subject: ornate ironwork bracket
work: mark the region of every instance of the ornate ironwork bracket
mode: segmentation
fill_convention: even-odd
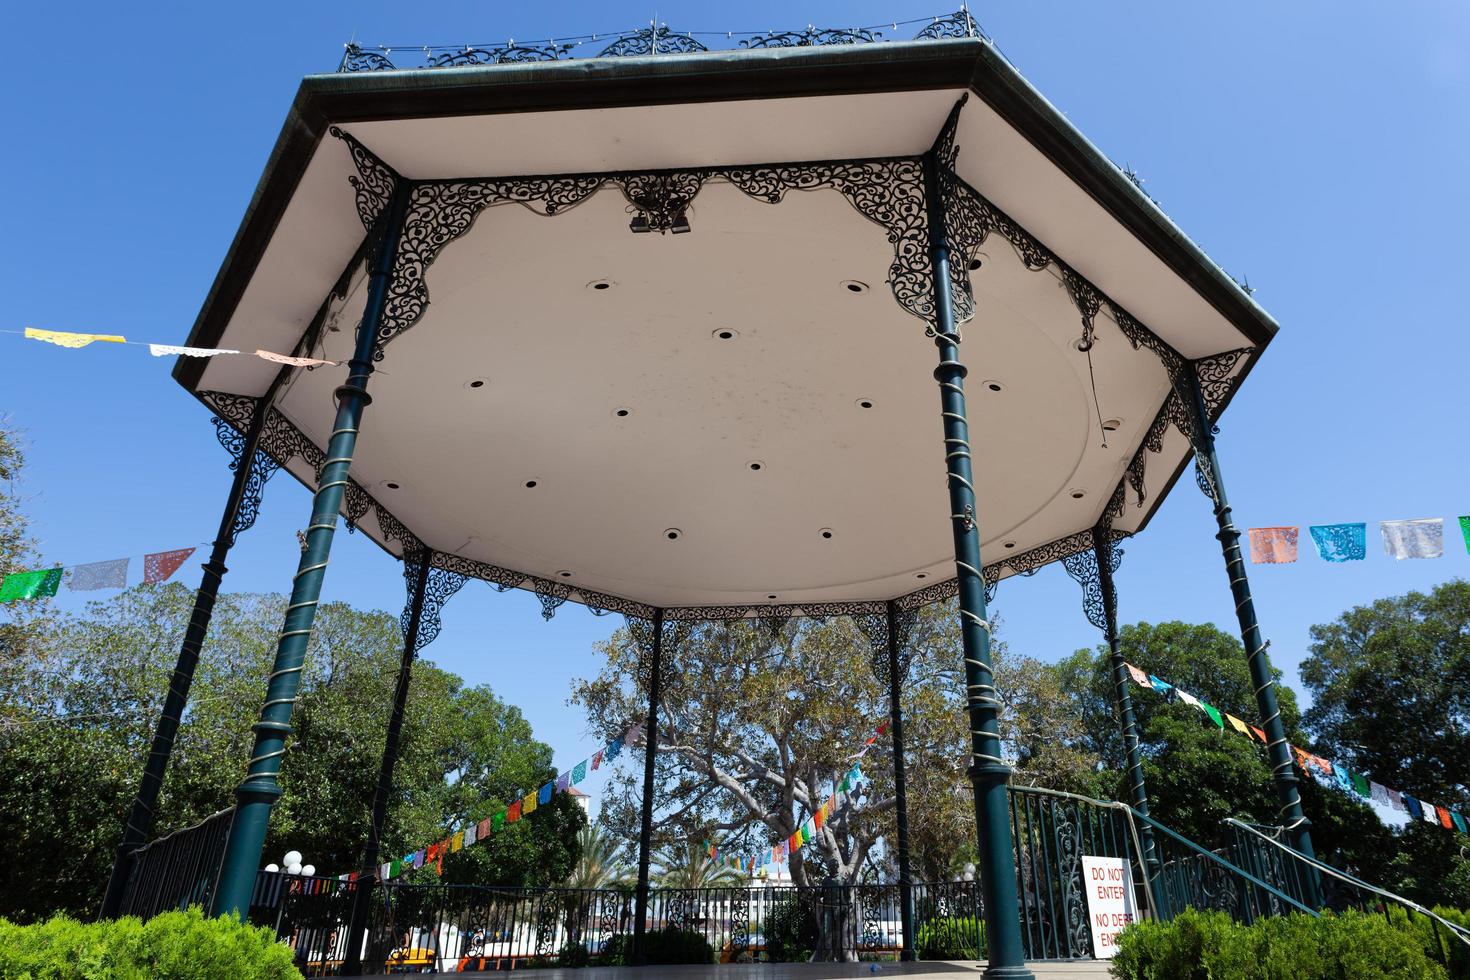
[[[655,623],[652,617],[628,615],[625,620],[629,633],[637,648],[639,657],[638,678],[641,690],[648,691],[652,682],[655,651]],[[684,646],[693,630],[695,624],[689,620],[673,621],[665,619],[662,625],[662,633],[657,645],[660,656],[659,670],[661,678],[668,678],[672,676],[671,666],[672,660]]]
[[[857,624],[868,640],[871,654],[870,664],[876,680],[885,688],[889,685],[890,666],[888,617],[886,612],[879,614],[869,614],[855,617]],[[907,680],[912,657],[912,653],[909,645],[917,619],[917,610],[900,610],[896,618],[898,671],[900,685]]]
[[[1102,585],[1096,552],[1092,547],[1063,558],[1062,562],[1068,574],[1083,588],[1085,613],[1090,623],[1106,634],[1109,632],[1110,624],[1116,620],[1116,609],[1109,609]],[[1120,565],[1123,553],[1116,539],[1104,538],[1104,545],[1109,557],[1110,572],[1116,572]]]
[[[418,599],[417,592],[422,563],[427,558],[431,565],[425,585],[417,632],[412,641],[412,650],[415,655],[434,640],[440,633],[442,608],[447,601],[462,588],[468,577],[433,565],[433,554],[419,551],[411,555],[404,555],[403,570],[408,592],[407,600],[400,618],[400,629],[406,645],[411,641],[408,635],[411,623],[413,606]]]
[[[708,48],[688,34],[675,34],[665,25],[651,25],[647,28],[622,35],[599,52],[599,57],[622,57],[705,52]]]
[[[873,29],[855,28],[845,29],[817,28],[809,24],[804,30],[796,31],[769,32],[742,39],[739,43],[741,48],[762,48],[846,45],[877,42],[883,38],[882,33]]]
[[[279,468],[277,463],[264,449],[257,448],[255,452],[229,535],[228,543],[232,548],[240,535],[251,528],[258,518],[265,486]],[[247,441],[246,433],[256,409],[256,399],[232,395],[227,408],[222,407],[215,409],[220,413],[213,420],[218,440],[231,456],[230,471],[235,472],[246,462],[243,458]]]

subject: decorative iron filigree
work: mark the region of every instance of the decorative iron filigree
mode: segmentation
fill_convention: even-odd
[[[732,952],[731,960],[737,962],[740,956],[749,950],[751,932],[750,899],[749,889],[741,886],[730,890],[729,897],[730,944]]]
[[[523,46],[511,42],[502,46],[480,47],[467,47],[463,50],[447,52],[432,57],[425,68],[442,68],[517,63],[542,62],[561,60],[573,49],[574,45],[553,43],[540,46]]]
[[[696,622],[721,621],[745,619],[767,622],[798,617],[820,619],[848,616],[861,616],[881,613],[887,606],[884,601],[853,601],[801,604],[700,606],[672,607],[665,610],[665,621]]]
[[[1111,634],[1110,623],[1116,619],[1116,609],[1110,610],[1102,585],[1100,572],[1095,549],[1089,548],[1061,559],[1067,572],[1083,588],[1085,613],[1090,623],[1106,634]],[[1120,565],[1123,552],[1115,540],[1107,540],[1104,545],[1109,554],[1110,571],[1115,573]]]
[[[396,540],[400,545],[400,555],[407,556],[421,553],[425,548],[418,538],[398,519],[385,508],[381,503],[374,501],[374,507],[377,523],[385,542]]]
[[[928,39],[933,40],[951,38],[976,37],[985,37],[966,8],[962,7],[960,11],[942,18],[938,18],[918,32],[914,40]]]
[[[651,689],[653,672],[656,665],[661,677],[670,675],[670,667],[672,660],[685,645],[692,631],[693,621],[664,620],[661,634],[655,633],[655,619],[636,616],[626,616],[626,623],[629,634],[637,648],[639,656],[638,679],[642,690],[647,691]]]
[[[1065,932],[1069,957],[1084,958],[1092,955],[1090,931],[1085,903],[1086,887],[1082,872],[1081,815],[1075,806],[1059,805],[1052,810],[1055,821],[1053,833],[1058,851],[1058,863],[1065,918]]]
[[[842,29],[820,29],[809,25],[802,31],[766,32],[739,41],[741,48],[761,48],[845,45],[876,42],[882,38],[881,32],[865,28]]]
[[[419,577],[425,557],[430,561],[430,567],[425,584],[417,632],[411,643],[414,655],[436,639],[441,630],[441,614],[444,604],[461,589],[467,580],[466,576],[432,566],[433,553],[417,553],[404,555],[403,569],[408,591],[405,607],[400,616],[400,629],[406,645],[411,642],[408,634],[411,623],[413,606],[418,599]]]
[[[1198,359],[1193,364],[1211,421],[1218,416],[1238,381],[1237,368],[1242,360],[1255,352],[1255,348],[1246,347]]]
[[[331,135],[344,141],[347,145],[358,175],[348,179],[356,194],[356,204],[360,219],[366,229],[373,229],[379,216],[386,207],[399,179],[397,172],[352,136],[334,126],[329,129]]]
[[[355,532],[361,520],[373,506],[374,502],[369,494],[354,481],[350,481],[344,489],[343,511],[349,533]]]
[[[889,617],[885,614],[872,614],[854,617],[855,621],[869,642],[871,658],[870,665],[879,684],[886,687],[890,684],[890,670],[893,659],[890,655]],[[908,676],[912,655],[909,645],[917,618],[916,610],[898,610],[894,622],[896,626],[897,672],[900,685],[904,683]]]
[[[257,448],[248,464],[249,468],[228,537],[228,544],[232,547],[242,533],[251,528],[258,518],[265,486],[279,468],[279,464],[267,453]],[[236,473],[242,464],[247,442],[246,432],[253,417],[257,400],[241,396],[231,396],[221,402],[229,405],[230,418],[216,416],[213,420],[218,440],[231,456],[230,470]]]
[[[393,70],[397,67],[385,55],[375,52],[365,50],[355,43],[348,43],[345,47],[344,55],[337,72],[353,72],[387,70]]]
[[[687,34],[674,34],[666,25],[650,26],[639,31],[622,35],[599,52],[599,57],[621,57],[666,54],[682,54],[708,51],[707,47]]]
[[[616,180],[629,204],[629,211],[643,222],[643,230],[664,234],[675,228],[676,221],[684,216],[690,204],[705,180],[705,174],[698,172],[670,172],[664,173],[631,175]]]

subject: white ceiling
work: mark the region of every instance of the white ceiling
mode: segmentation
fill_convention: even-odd
[[[658,606],[890,599],[954,574],[934,346],[885,286],[892,245],[836,191],[794,192],[774,207],[711,181],[693,203],[689,236],[630,235],[625,200],[611,187],[554,219],[512,205],[494,208],[441,254],[426,276],[432,301],[425,319],[388,346],[371,388],[352,476],[432,548]],[[1053,273],[1026,271],[1005,241],[991,239],[975,283],[977,316],[964,330],[983,558],[990,563],[1093,526],[1164,399],[1168,380],[1150,352],[1133,350],[1104,316],[1093,355],[1094,397],[1076,309]],[[960,92],[948,90],[356,123],[349,130],[403,174],[416,178],[644,169],[917,154],[927,150]],[[972,97],[959,125],[960,175],[1182,352],[1193,357],[1245,346],[1244,335],[980,101]],[[327,137],[319,144],[219,344],[290,351],[363,238],[347,178],[354,172],[343,143]],[[321,447],[343,368],[298,373],[276,404]],[[276,369],[249,357],[212,360],[197,389],[262,394]],[[346,361],[364,290],[360,282],[318,354]],[[1151,501],[1187,450],[1174,435],[1150,467]],[[1149,511],[1131,505],[1119,527],[1132,531]],[[1098,416],[1120,423],[1103,449]],[[842,287],[848,279],[872,285],[860,295]]]

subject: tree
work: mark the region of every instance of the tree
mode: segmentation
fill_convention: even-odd
[[[193,597],[191,589],[173,584],[135,588],[88,607],[83,615],[58,617],[21,656],[6,660],[0,678],[5,713],[0,723],[0,830],[16,854],[35,856],[0,866],[0,916],[27,919],[58,911],[94,915],[120,832],[120,819],[132,798]],[[327,602],[320,607],[281,777],[284,793],[272,815],[265,860],[297,848],[324,873],[355,869],[365,839],[401,649],[397,616]],[[507,784],[540,785],[551,772],[550,748],[536,741],[519,710],[423,660],[415,665],[392,801],[384,830],[384,854],[401,854],[440,839],[446,823],[464,818]],[[235,594],[220,596],[160,800],[156,837],[232,805],[234,789],[242,777],[286,599],[282,596]],[[574,861],[580,808],[551,807],[525,828],[473,849],[488,880],[507,884],[560,881]]]
[[[634,878],[636,873],[625,858],[625,845],[599,822],[591,822],[582,828],[577,839],[579,853],[576,865],[565,883],[568,888],[596,890],[626,887]]]
[[[1301,677],[1315,699],[1306,719],[1323,754],[1379,781],[1445,806],[1470,803],[1470,582],[1455,580],[1438,586],[1429,593],[1412,592],[1350,609],[1332,623],[1312,627],[1310,654],[1301,664]]]
[[[746,872],[710,858],[704,845],[696,840],[697,835],[692,835],[685,843],[669,843],[655,855],[656,867],[654,878],[658,885],[666,888],[697,889],[742,885],[747,881]]]
[[[655,785],[655,844],[659,849],[701,847],[707,837],[732,854],[762,853],[794,833],[828,797],[869,734],[888,718],[887,689],[874,675],[871,646],[852,619],[794,620],[776,627],[744,621],[704,624],[665,654]],[[951,602],[920,609],[906,649],[911,662],[903,691],[911,850],[916,876],[942,876],[974,838],[974,806],[968,779],[968,733],[957,617]],[[894,801],[890,739],[881,736],[862,759],[863,793],[846,795],[810,844],[790,859],[791,878],[799,885],[893,874]],[[1059,691],[1034,660],[1012,660],[1000,643],[995,644],[997,686],[1009,706],[1002,722],[1007,749],[1027,783],[1069,789],[1086,783],[1096,761],[1070,745],[1052,746],[1051,735],[1066,728]],[[597,678],[575,685],[572,701],[585,707],[593,730],[609,733],[646,714],[646,679],[635,639],[624,629],[601,647],[607,662]],[[617,833],[636,837],[642,782],[628,773],[604,797],[604,812]]]

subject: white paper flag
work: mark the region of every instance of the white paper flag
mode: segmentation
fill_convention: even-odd
[[[68,571],[65,582],[70,591],[89,591],[113,588],[126,588],[127,572],[130,559],[123,558],[114,560],[75,566]]]
[[[149,343],[150,355],[157,357],[174,356],[211,357],[222,354],[239,354],[239,350],[201,348]]]
[[[1380,529],[1386,554],[1396,559],[1416,559],[1439,558],[1443,556],[1443,520],[1439,518],[1380,522]]]

